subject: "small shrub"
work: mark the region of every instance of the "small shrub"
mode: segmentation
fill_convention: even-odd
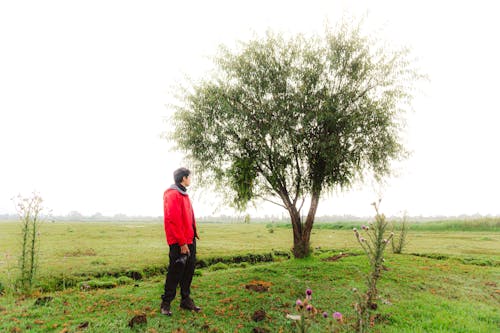
[[[358,242],[364,251],[369,260],[370,270],[366,278],[367,284],[367,290],[365,294],[361,294],[355,287],[354,291],[357,301],[354,305],[358,321],[356,325],[357,332],[363,333],[368,331],[371,320],[371,312],[377,309],[377,302],[378,296],[377,283],[381,276],[384,259],[383,257],[386,246],[391,240],[394,234],[392,231],[388,237],[386,233],[388,224],[384,215],[379,213],[379,209],[380,199],[378,203],[373,203],[376,212],[375,221],[367,226],[363,225],[361,228],[366,238],[361,235],[355,227],[353,230]]]
[[[42,205],[43,201],[40,195],[34,192],[31,197],[23,197],[20,195],[13,199],[21,224],[21,252],[19,258],[19,266],[20,276],[18,280],[18,285],[22,292],[27,294],[30,293],[34,284],[38,266],[40,226],[44,218],[45,207]]]
[[[407,215],[405,213],[402,220],[399,224],[398,222],[397,230],[399,230],[399,232],[394,234],[394,237],[392,242],[391,243],[392,248],[392,252],[396,254],[401,254],[404,248],[408,243],[407,237],[409,229],[409,224]],[[392,228],[392,232],[394,233],[396,228],[395,227],[395,223],[393,223]]]

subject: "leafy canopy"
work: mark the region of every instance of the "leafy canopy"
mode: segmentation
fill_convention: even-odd
[[[345,25],[334,31],[327,29],[324,35],[310,38],[300,35],[290,38],[269,31],[265,37],[241,43],[236,51],[223,47],[214,59],[217,69],[214,75],[185,90],[180,104],[176,107],[174,131],[171,136],[180,150],[184,151],[201,179],[206,183],[220,186],[236,206],[243,208],[251,199],[279,197],[287,209],[308,195],[319,195],[323,191],[348,187],[370,170],[378,179],[390,173],[390,161],[406,155],[399,136],[403,124],[401,120],[402,106],[411,96],[410,82],[417,77],[406,59],[407,51],[388,52],[377,46],[359,33],[359,29],[350,29]]]

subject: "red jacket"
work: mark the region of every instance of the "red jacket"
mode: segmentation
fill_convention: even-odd
[[[186,193],[180,193],[182,192],[174,185],[164,192],[164,227],[168,245],[177,244],[181,245],[188,244],[192,244],[195,233],[196,224],[192,207],[189,197]]]

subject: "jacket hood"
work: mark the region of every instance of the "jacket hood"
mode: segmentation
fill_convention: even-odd
[[[187,196],[188,195],[187,191],[185,191],[182,189],[177,185],[176,184],[172,184],[169,188],[169,190],[176,190],[183,195]]]

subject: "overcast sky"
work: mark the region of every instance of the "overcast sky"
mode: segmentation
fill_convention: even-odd
[[[410,47],[416,66],[431,79],[419,85],[404,137],[405,144],[413,153],[409,159],[397,166],[399,177],[391,179],[383,189],[370,184],[358,185],[351,192],[330,196],[320,203],[318,214],[349,214],[364,216],[373,214],[371,204],[381,193],[383,199],[382,210],[388,214],[400,214],[403,210],[412,215],[500,214],[499,139],[498,80],[500,76],[498,35],[500,26],[496,1],[258,1],[65,1],[1,1],[0,7],[0,213],[14,213],[14,206],[10,198],[19,193],[27,196],[34,190],[38,191],[55,214],[63,215],[75,210],[87,215],[95,213],[162,216],[162,193],[171,183],[173,170],[181,165],[182,155],[170,151],[169,144],[160,136],[170,125],[164,121],[172,112],[166,105],[172,101],[171,87],[185,80],[185,76],[202,77],[210,67],[209,57],[214,54],[218,45],[248,39],[269,29],[290,33],[321,32],[327,22],[333,26],[343,17],[365,17],[364,29],[395,45]],[[198,189],[192,193],[196,215],[201,216],[228,212],[209,193]],[[281,207],[258,204],[258,213],[281,214]]]

